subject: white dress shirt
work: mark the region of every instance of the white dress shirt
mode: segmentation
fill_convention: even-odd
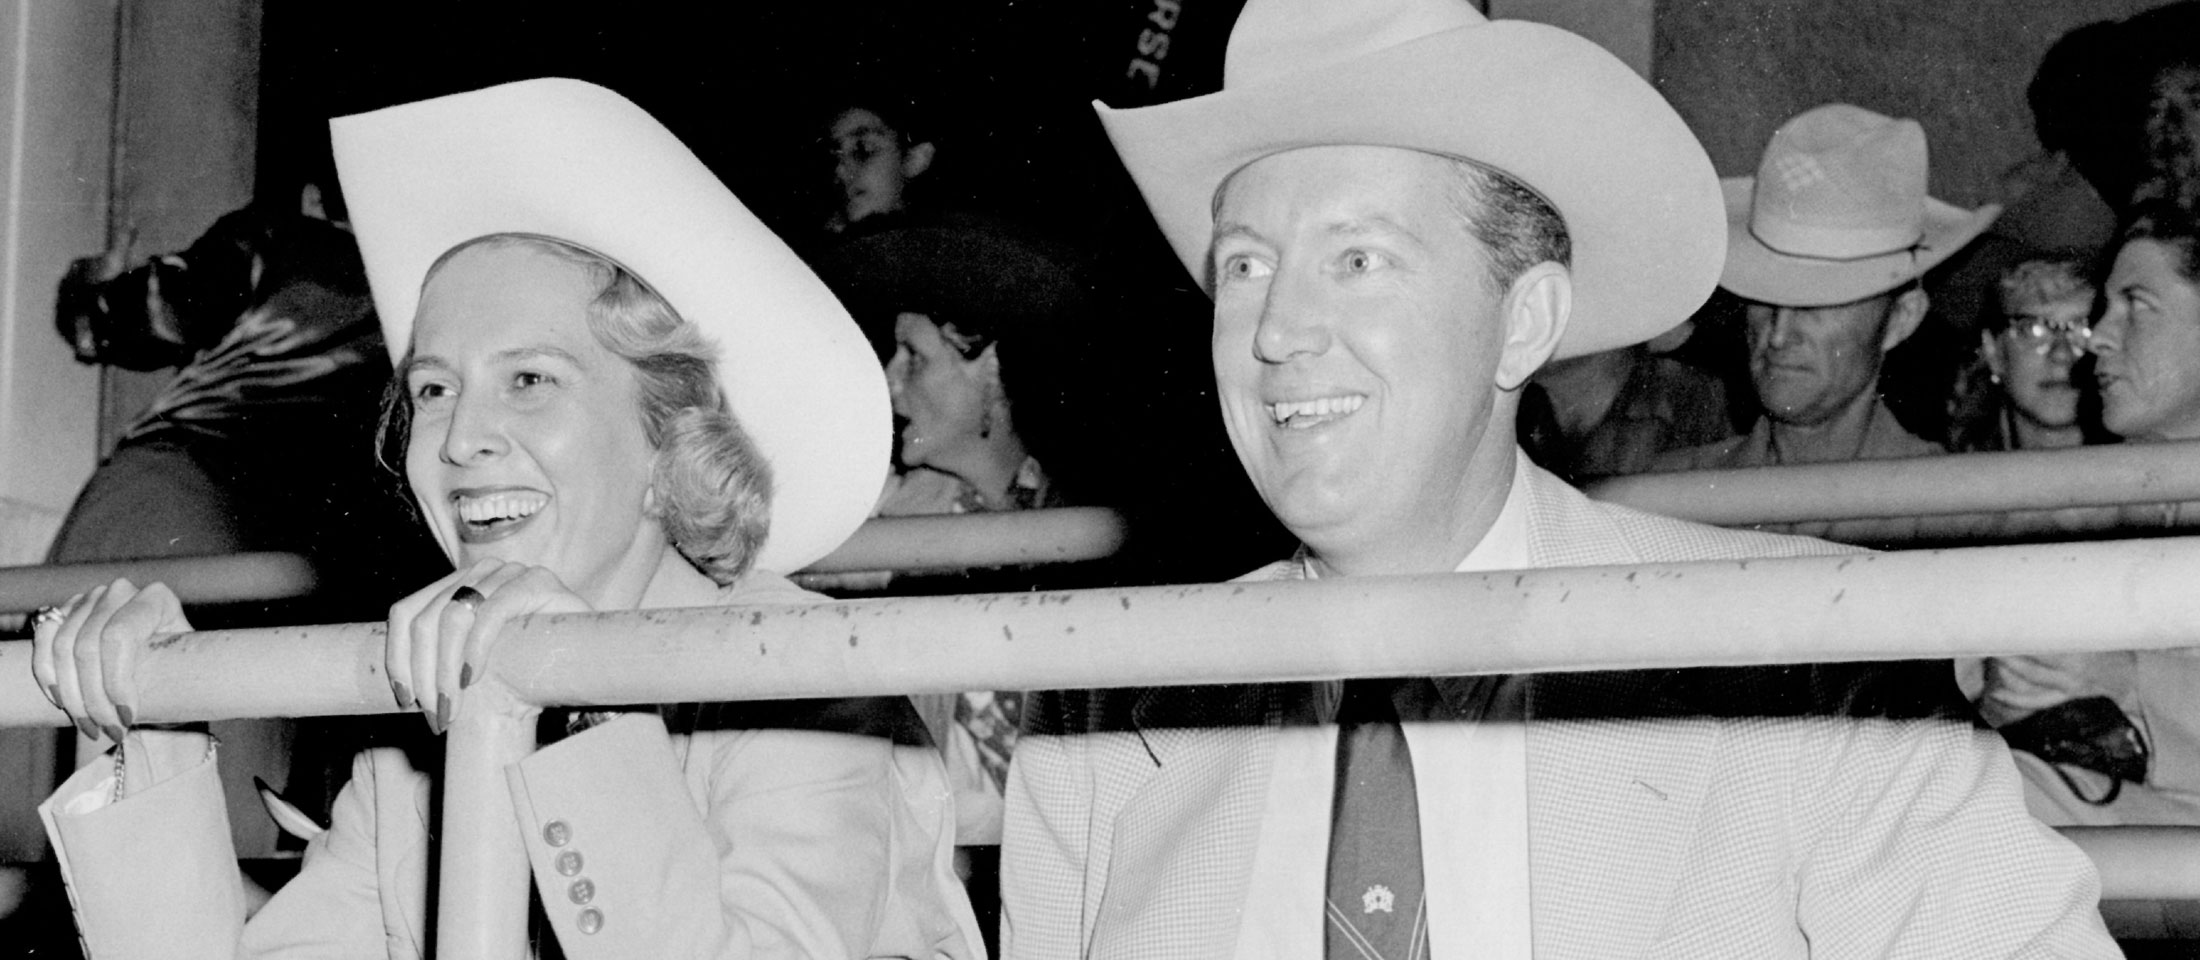
[[[1413,760],[1420,819],[1431,955],[1526,959],[1531,956],[1526,745],[1516,698],[1496,697],[1480,722],[1402,724]],[[1238,958],[1321,957],[1325,930],[1326,876],[1338,726],[1326,722],[1281,729],[1237,940]],[[1511,490],[1490,530],[1456,569],[1459,573],[1528,567],[1528,518],[1523,496],[1525,461],[1517,457]]]

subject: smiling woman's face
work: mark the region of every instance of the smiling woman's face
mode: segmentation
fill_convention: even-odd
[[[600,586],[655,570],[669,544],[650,508],[651,448],[643,431],[634,368],[604,347],[589,330],[586,309],[597,288],[589,270],[527,245],[488,244],[465,249],[447,260],[424,287],[414,327],[411,359],[402,372],[413,413],[406,460],[407,479],[437,540],[461,567],[487,557],[547,567],[584,597]]]

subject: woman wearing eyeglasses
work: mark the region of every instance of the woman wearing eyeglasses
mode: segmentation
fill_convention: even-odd
[[[1980,332],[1980,358],[1993,387],[1986,403],[1988,415],[1961,445],[1973,450],[2044,449],[2078,446],[2086,440],[2080,417],[2084,381],[2074,377],[2074,369],[2086,353],[2092,332],[2088,322],[2096,290],[2080,264],[2072,260],[2040,259],[2021,262],[2003,274],[1997,289],[1999,309],[1989,312],[1986,326]]]

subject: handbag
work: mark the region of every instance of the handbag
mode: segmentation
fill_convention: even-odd
[[[2036,712],[1999,729],[2011,749],[2031,753],[2053,767],[2074,796],[2090,804],[2103,807],[2115,801],[2124,782],[2145,783],[2149,768],[2150,749],[2142,733],[2114,700],[2103,695],[2076,698]],[[2109,788],[2098,798],[2088,797],[2065,769],[2069,766],[2080,767],[2110,778]]]

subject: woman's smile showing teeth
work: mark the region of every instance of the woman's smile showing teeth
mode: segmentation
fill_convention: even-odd
[[[459,519],[458,534],[461,541],[467,543],[483,543],[501,539],[514,533],[543,508],[549,501],[548,495],[536,490],[520,488],[470,489],[454,491],[450,498]]]
[[[1307,429],[1344,418],[1356,411],[1365,403],[1366,395],[1348,394],[1299,400],[1278,401],[1268,404],[1268,411],[1274,423],[1287,429]]]

